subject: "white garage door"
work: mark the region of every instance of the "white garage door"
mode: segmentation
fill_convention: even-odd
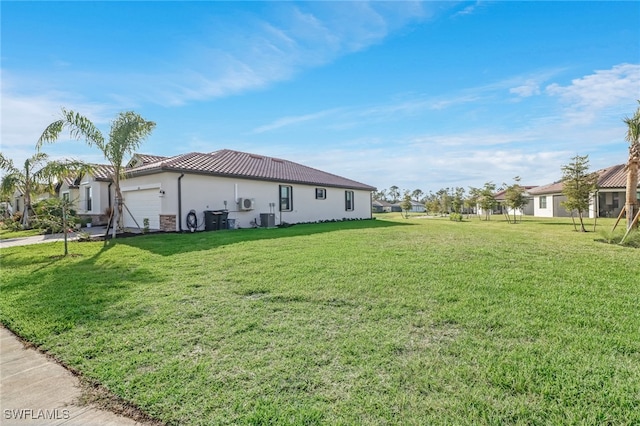
[[[147,189],[123,191],[124,203],[128,209],[123,209],[124,221],[124,226],[130,228],[143,227],[145,218],[149,219],[149,229],[160,229],[159,223],[160,205],[159,188]],[[134,217],[138,224],[137,226],[133,219]]]

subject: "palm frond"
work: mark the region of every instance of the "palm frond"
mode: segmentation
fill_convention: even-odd
[[[113,166],[121,166],[123,162],[125,155],[131,155],[139,148],[141,144],[151,133],[156,126],[155,122],[145,120],[139,115],[133,111],[121,112],[116,119],[112,123],[109,138],[108,146],[106,150],[105,155]]]
[[[12,160],[6,157],[0,152],[0,169],[6,171],[10,173],[15,171],[17,170],[14,165]]]
[[[97,146],[100,150],[105,151],[105,144],[103,135],[97,127],[86,117],[76,112],[62,108],[62,118],[50,124],[44,131],[38,140],[36,147],[39,151],[44,143],[51,143],[57,140],[64,129],[68,129],[72,138],[78,140],[84,138],[86,142],[89,146]]]

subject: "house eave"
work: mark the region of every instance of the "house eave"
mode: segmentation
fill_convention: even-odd
[[[185,168],[179,168],[162,166],[155,168],[137,171],[130,171],[126,172],[126,178],[132,178],[138,176],[146,176],[165,172],[174,173],[181,173],[195,175],[220,177],[269,182],[293,184],[299,184],[313,186],[339,188],[368,191],[376,191],[376,188],[365,185],[360,186],[354,185],[347,185],[331,184],[319,182],[313,182],[297,180],[293,180],[274,178],[269,178],[238,174],[228,174],[216,172],[201,171]]]

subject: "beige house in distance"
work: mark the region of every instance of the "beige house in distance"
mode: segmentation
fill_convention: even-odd
[[[599,176],[597,193],[593,194],[592,201],[589,211],[589,218],[602,217],[617,217],[626,201],[626,172],[624,164],[614,165],[597,171]],[[537,187],[527,191],[534,197],[534,216],[541,217],[570,217],[572,213],[565,210],[561,203],[567,199],[562,193],[562,182],[556,182],[554,183]]]

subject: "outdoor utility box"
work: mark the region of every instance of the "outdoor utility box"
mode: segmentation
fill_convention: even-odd
[[[260,226],[263,227],[270,228],[275,227],[275,214],[273,213],[261,213],[260,216]]]
[[[204,219],[205,231],[216,231],[222,229],[227,229],[228,210],[205,210],[204,213]]]

